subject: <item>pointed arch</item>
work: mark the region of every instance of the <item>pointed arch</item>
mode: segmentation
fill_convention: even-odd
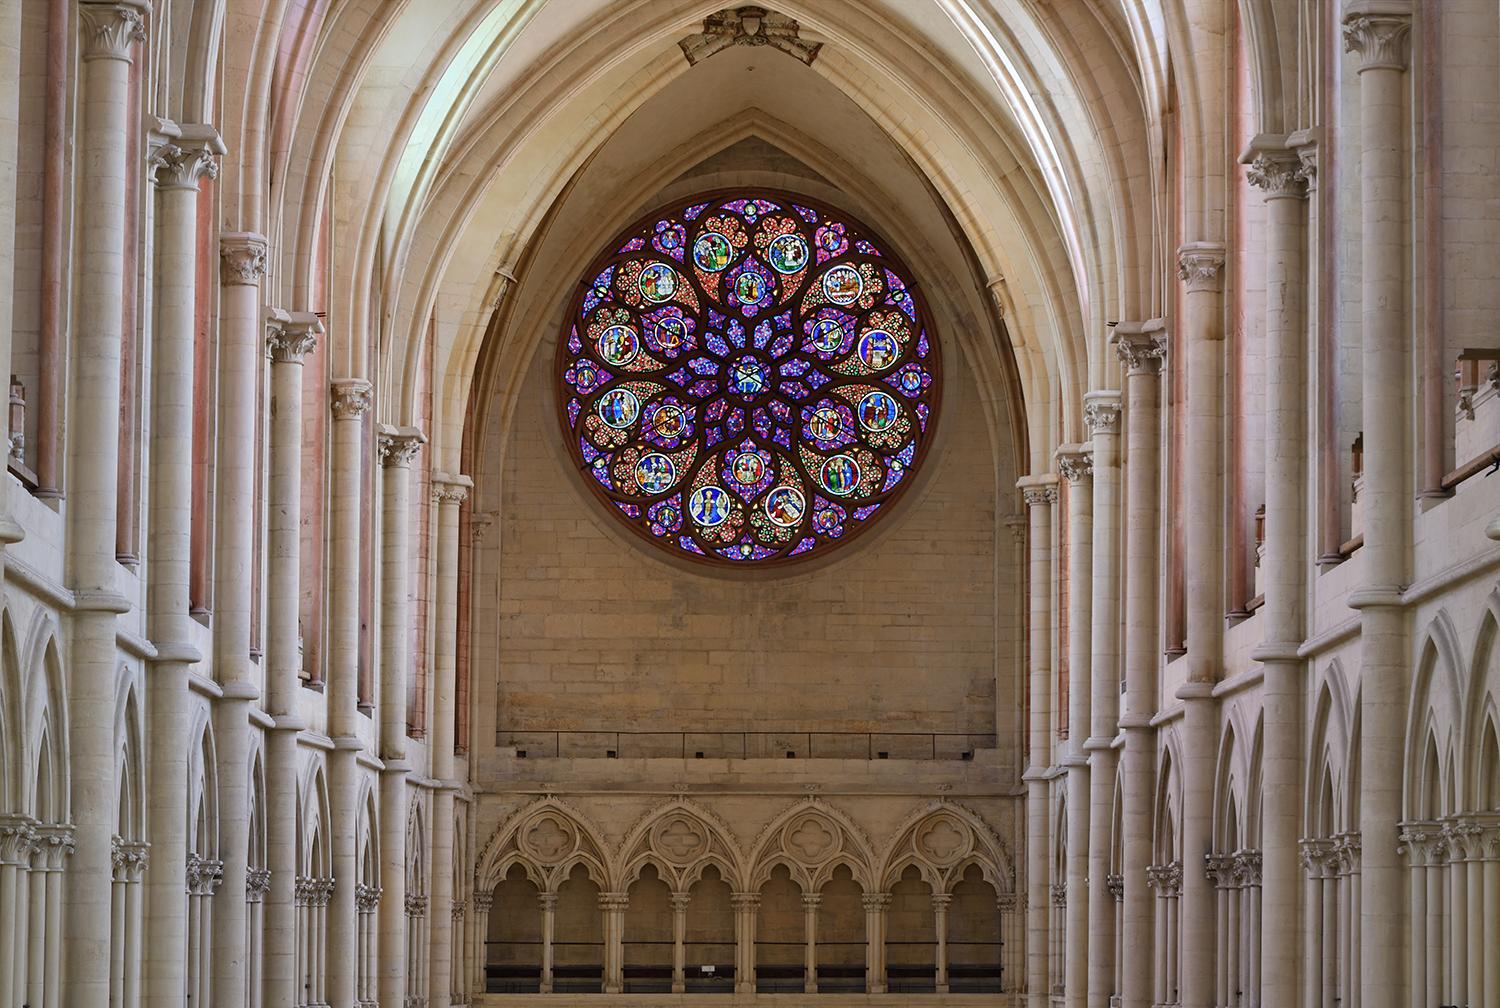
[[[686,893],[712,864],[732,891],[742,891],[747,874],[739,848],[729,827],[711,811],[686,797],[676,797],[649,810],[628,832],[620,848],[621,856],[614,867],[615,891],[625,891],[636,881],[647,864],[654,865],[660,878],[676,892]]]
[[[759,834],[748,859],[747,890],[757,891],[768,882],[777,865],[784,865],[794,881],[806,892],[816,892],[841,863],[848,866],[855,880],[868,892],[874,890],[872,865],[874,861],[869,840],[848,815],[836,806],[817,798],[809,798],[784,808]]]
[[[546,796],[518,810],[492,834],[476,871],[476,881],[480,888],[491,891],[504,878],[513,864],[520,864],[544,892],[552,892],[569,876],[575,866],[582,865],[592,880],[604,891],[615,878],[602,840],[603,832],[573,807],[552,796]]]
[[[972,809],[954,802],[939,800],[918,805],[895,830],[880,857],[880,868],[876,876],[881,891],[886,891],[899,880],[907,867],[915,865],[937,894],[950,893],[970,866],[976,866],[998,896],[1015,892],[1015,870],[1013,861],[1003,842],[984,819]]]
[[[1409,697],[1406,737],[1406,765],[1403,805],[1407,819],[1422,819],[1416,809],[1440,807],[1452,812],[1451,797],[1463,791],[1463,782],[1452,757],[1462,725],[1459,707],[1467,693],[1458,635],[1446,610],[1439,610],[1425,629],[1418,651],[1418,662]],[[1436,778],[1427,762],[1435,753],[1437,761]],[[1439,789],[1433,793],[1423,790],[1431,787]]]

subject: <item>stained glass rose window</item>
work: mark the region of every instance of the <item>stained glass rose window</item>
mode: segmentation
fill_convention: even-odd
[[[905,268],[869,230],[846,215],[798,196],[767,192],[737,192],[697,198],[654,214],[616,240],[587,273],[572,305],[557,357],[561,418],[573,459],[616,517],[666,551],[724,565],[760,565],[824,554],[877,522],[911,480],[931,439],[940,393],[939,351],[918,292]]]

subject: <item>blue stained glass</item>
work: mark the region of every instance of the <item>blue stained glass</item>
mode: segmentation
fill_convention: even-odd
[[[908,273],[877,237],[842,213],[767,193],[743,192],[675,205],[616,239],[582,281],[558,351],[561,412],[573,454],[613,513],[663,550],[723,565],[757,564],[815,555],[834,548],[888,510],[882,502],[900,491],[923,456],[940,393],[938,344],[925,327],[925,309]],[[719,272],[679,268],[670,304],[640,304],[636,280],[651,262],[687,264],[709,231],[730,251]],[[860,422],[872,388],[891,391],[914,419],[897,440],[887,426]],[[666,453],[678,467],[676,481],[642,500],[637,462],[652,452]],[[684,514],[688,497],[714,483],[736,508],[711,526]],[[834,306],[822,277],[856,268],[874,297]],[[876,328],[897,334],[874,374],[858,355],[862,337]],[[777,485],[782,498],[807,501],[801,524],[789,525],[760,506]],[[610,368],[598,355],[614,345],[601,337],[612,327],[634,335],[633,352]],[[825,461],[835,452],[848,457],[855,480],[840,480],[838,495],[824,490]],[[632,405],[605,415],[596,405],[608,401]],[[670,434],[656,423],[669,416]]]

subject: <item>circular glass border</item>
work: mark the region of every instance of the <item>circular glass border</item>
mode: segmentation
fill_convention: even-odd
[[[699,193],[648,212],[610,241],[577,283],[558,343],[554,373],[559,415],[570,458],[615,520],[672,557],[725,569],[762,569],[828,557],[878,523],[914,480],[933,442],[943,392],[940,349],[918,284],[886,242],[851,214],[798,194],[760,187]],[[601,424],[600,398],[626,387],[637,400],[640,431]],[[611,364],[590,338],[622,324],[634,333],[632,351]],[[898,415],[879,429],[863,424],[863,403],[879,392],[898,405]],[[763,464],[738,467],[765,474],[759,486],[738,487],[733,458],[754,448]],[[850,414],[831,441],[818,441],[814,429],[828,432],[828,411]],[[819,478],[837,458],[840,487],[824,488]],[[713,499],[703,523],[693,519],[694,498]],[[801,234],[806,251],[800,264],[787,234]],[[841,339],[834,345],[828,319],[838,319]],[[700,257],[699,246],[709,234],[712,247]],[[590,437],[590,416],[604,428]],[[732,365],[742,380],[730,387]],[[860,488],[866,471],[876,483]],[[656,419],[671,415],[670,429]]]

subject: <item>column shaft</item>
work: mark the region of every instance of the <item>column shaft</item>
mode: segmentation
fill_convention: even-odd
[[[1051,761],[1051,693],[1053,686],[1052,640],[1054,587],[1052,569],[1053,509],[1057,499],[1055,477],[1047,475],[1026,478],[1020,482],[1029,511],[1030,574],[1029,584],[1030,690],[1029,759],[1024,778],[1027,788],[1026,822],[1027,948],[1026,992],[1029,1008],[1044,1008],[1049,1003],[1050,949],[1049,841],[1051,822],[1046,771]]]
[[[1091,618],[1094,548],[1092,457],[1084,444],[1060,447],[1057,455],[1059,471],[1067,481],[1067,569],[1068,743],[1061,759],[1067,769],[1066,786],[1067,803],[1065,879],[1068,899],[1063,911],[1063,982],[1066,1008],[1085,1008],[1090,950],[1089,904],[1087,891],[1090,829],[1089,770],[1084,750],[1089,731],[1091,696]]]
[[[114,732],[118,666],[117,615],[130,607],[117,590],[116,538],[127,187],[126,152],[134,115],[128,104],[134,43],[144,38],[141,3],[79,3],[82,66],[78,102],[78,189],[89,197],[80,201],[75,260],[77,298],[72,341],[69,428],[70,467],[67,515],[70,579],[76,597],[69,671],[70,778],[77,847],[67,874],[68,958],[66,999],[70,1005],[104,1005],[110,997],[112,839],[117,825],[116,741]],[[34,959],[32,1008],[47,1008],[42,996],[42,963]],[[56,924],[51,918],[45,918],[49,941]],[[56,1003],[60,993],[53,987],[49,1001]],[[32,948],[46,947],[34,936]]]

